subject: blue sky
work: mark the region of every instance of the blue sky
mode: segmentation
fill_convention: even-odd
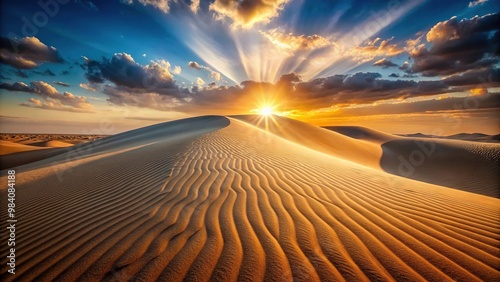
[[[488,94],[477,108],[467,110],[467,124],[485,123],[483,131],[494,132],[499,130],[493,115],[497,113],[498,61],[498,27],[492,27],[498,20],[499,1],[401,1],[348,1],[260,0],[162,1],[140,0],[108,1],[41,0],[37,1],[2,1],[0,36],[13,45],[26,46],[26,53],[13,50],[7,43],[0,46],[2,115],[0,130],[5,132],[38,130],[44,125],[55,124],[49,130],[74,131],[74,126],[95,128],[103,116],[108,116],[120,131],[156,122],[202,114],[223,114],[254,113],[263,107],[272,107],[276,113],[318,124],[357,123],[397,132],[397,127],[384,128],[383,112],[377,112],[381,104],[398,104],[388,111],[404,116],[404,121],[428,124],[442,111],[458,111],[442,101],[457,103],[455,99]],[[432,100],[441,105],[432,116],[423,114],[422,104]],[[465,52],[468,41],[479,40],[488,46]],[[493,77],[487,83],[463,82],[467,76]],[[408,130],[425,131],[425,126],[411,126]],[[451,48],[457,48],[460,57],[451,54]],[[456,131],[471,131],[470,127],[460,127]],[[362,107],[363,113],[353,110]]]

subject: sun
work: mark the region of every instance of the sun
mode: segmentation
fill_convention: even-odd
[[[265,107],[261,108],[259,112],[260,112],[260,114],[265,116],[269,116],[273,114],[273,109],[270,107]]]

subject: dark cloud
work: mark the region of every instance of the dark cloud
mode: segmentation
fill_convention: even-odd
[[[278,81],[278,83],[293,83],[302,82],[302,80],[300,76],[298,74],[294,73],[289,73],[291,74],[286,74],[282,75]]]
[[[395,73],[392,73],[388,76],[391,77],[396,78],[400,77],[400,75]]]
[[[287,110],[299,109],[304,110],[318,109],[335,105],[360,104],[364,104],[391,99],[404,99],[415,97],[428,96],[455,91],[440,80],[434,81],[394,80],[383,79],[381,74],[377,73],[360,73],[362,72],[351,75],[337,75],[329,77],[316,79],[306,82],[294,83],[295,91],[289,91],[278,100],[283,101],[287,101]]]
[[[26,72],[19,70],[18,70],[14,72],[15,75],[22,78],[28,78],[29,76]]]
[[[67,87],[71,86],[69,84],[61,82],[55,81],[52,83],[62,86]]]
[[[64,71],[63,72],[62,70],[61,75],[70,75],[70,72],[66,70]]]
[[[173,75],[171,71],[169,62],[162,60],[154,61],[147,65],[143,66],[137,63],[129,54],[123,53],[117,53],[110,59],[104,58],[100,61],[89,59],[84,57],[86,74],[85,75],[89,82],[96,84],[100,84],[109,81],[113,83],[122,90],[127,90],[128,92],[145,93],[154,92],[160,94],[178,97],[183,96],[175,82]]]
[[[352,75],[337,75],[329,77],[316,79],[306,82],[302,82],[297,74],[284,74],[276,84],[251,81],[243,81],[241,85],[229,88],[223,87],[212,89],[197,89],[195,94],[191,95],[189,103],[181,103],[180,110],[185,111],[200,111],[204,109],[216,109],[236,112],[243,110],[248,110],[248,101],[257,101],[262,100],[279,101],[281,111],[301,110],[311,110],[335,106],[342,106],[350,104],[366,104],[378,101],[392,99],[404,99],[415,97],[428,96],[455,91],[440,80],[436,81],[391,80],[383,79],[380,73],[356,73]]]
[[[201,66],[196,62],[192,61],[191,60],[188,64],[189,67],[194,69],[199,70],[201,69]]]
[[[393,67],[397,67],[398,65],[389,60],[388,60],[385,58],[384,58],[377,61],[372,65],[377,66],[379,66],[383,68]]]
[[[57,75],[50,70],[51,69],[46,69],[46,70],[42,72],[40,71],[33,71],[33,73],[38,74],[44,76],[53,76]]]
[[[410,51],[410,55],[413,61],[411,68],[407,69],[413,73],[420,73],[425,76],[431,76],[450,75],[470,70],[491,67],[499,62],[500,38],[499,32],[500,28],[500,14],[496,13],[474,18],[459,20],[455,17],[443,22],[436,24],[427,34],[427,41],[433,45],[429,49],[423,44],[416,46]]]
[[[25,37],[20,39],[0,37],[0,63],[9,65],[19,69],[31,69],[36,67],[45,62],[61,63],[63,60],[55,47],[50,47],[41,42],[37,37]]]
[[[1,83],[0,85],[0,89],[5,89],[11,91],[25,92],[32,93],[33,91],[33,89],[31,88],[26,84],[22,82],[16,82],[12,84],[10,83]]]
[[[0,84],[0,88],[12,91],[31,93],[41,99],[30,98],[28,101],[21,104],[23,106],[46,109],[52,110],[76,112],[93,112],[93,106],[89,103],[85,97],[80,96],[76,96],[69,92],[59,93],[56,88],[45,82],[41,81],[30,82],[30,86],[22,82],[17,82],[12,84],[8,83],[4,83]]]
[[[465,72],[461,74],[457,74],[444,78],[443,81],[445,83],[452,86],[480,85],[484,87],[496,87],[500,86],[500,69],[487,68],[489,69],[472,70]]]
[[[402,114],[421,113],[460,110],[475,110],[500,108],[500,93],[489,93],[481,96],[451,97],[446,97],[438,99],[434,99],[404,103],[384,104],[372,105],[363,107],[349,108],[344,108],[337,112],[330,113],[330,116],[358,116],[377,115],[381,113],[386,114]]]

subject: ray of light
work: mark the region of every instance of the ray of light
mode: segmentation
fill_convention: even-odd
[[[336,33],[334,26],[342,15],[349,9],[348,5],[340,7],[327,23],[317,23],[318,33],[332,42],[331,46],[317,50],[303,50],[295,52],[287,52],[280,50],[260,33],[259,29],[269,29],[269,26],[257,25],[250,29],[232,29],[227,22],[214,21],[210,12],[180,19],[184,30],[181,34],[189,34],[180,37],[191,50],[212,68],[236,83],[248,80],[274,82],[283,74],[294,72],[300,74],[304,81],[322,76],[327,76],[337,73],[345,73],[361,63],[347,58],[345,51],[358,46],[398,20],[416,7],[429,0],[414,0],[401,5],[395,12],[391,13],[389,8],[378,12],[379,18],[373,16],[353,27],[351,32],[344,35]],[[293,34],[297,27],[289,26],[287,31]],[[215,39],[224,32],[223,37],[229,41]],[[303,5],[303,0],[298,3]],[[297,19],[294,24],[299,24]]]

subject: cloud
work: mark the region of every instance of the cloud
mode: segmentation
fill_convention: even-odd
[[[97,88],[96,87],[89,84],[80,83],[79,86],[79,87],[88,91],[95,92],[97,91]]]
[[[145,6],[152,6],[158,9],[164,13],[168,13],[170,9],[170,0],[126,0],[122,0],[122,3],[130,4],[134,4],[132,3],[137,2]]]
[[[197,14],[198,11],[200,7],[200,0],[191,0],[191,3],[189,7],[191,11],[195,14]]]
[[[155,92],[168,95],[176,95],[180,93],[174,79],[170,63],[164,60],[151,61],[148,65],[141,65],[134,61],[133,57],[125,53],[117,53],[110,59],[104,58],[100,61],[94,60],[84,57],[84,63],[86,71],[85,75],[89,82],[97,84],[101,84],[107,81],[113,82],[118,87],[129,88],[138,92]],[[180,71],[180,68],[176,70],[175,67],[173,71]]]
[[[88,10],[96,11],[96,12],[100,10],[95,6],[95,4],[90,1],[79,0],[75,0],[75,2],[79,4],[81,6]]]
[[[117,87],[105,86],[103,92],[104,94],[108,96],[107,101],[116,105],[121,106],[130,106],[144,108],[148,108],[163,111],[172,111],[177,106],[184,102],[172,96],[159,94],[152,91],[139,93],[123,87]]]
[[[59,93],[56,88],[45,82],[41,81],[30,82],[30,86],[22,82],[18,82],[11,84],[5,83],[0,84],[0,89],[5,89],[9,91],[13,91],[30,93],[37,96],[42,100],[31,98],[27,102],[20,104],[23,106],[54,110],[74,112],[94,112],[93,105],[89,103],[85,97],[81,96],[76,96],[69,92]]]
[[[46,70],[42,72],[40,71],[33,71],[33,73],[38,74],[44,76],[55,76],[57,75],[50,70],[51,69],[46,69]]]
[[[192,61],[191,60],[188,64],[189,67],[194,69],[199,70],[204,69],[210,72],[210,76],[213,80],[218,81],[222,80],[220,79],[222,78],[220,73],[214,70],[207,66],[200,65],[199,63]]]
[[[165,111],[170,110],[175,106],[186,102],[184,99],[189,97],[190,93],[188,89],[179,87],[174,79],[173,72],[180,72],[180,67],[175,67],[172,71],[170,63],[164,60],[151,61],[149,65],[139,65],[129,54],[123,53],[116,53],[112,58],[104,58],[99,61],[84,57],[84,67],[86,71],[85,75],[90,84],[82,84],[79,86],[90,91],[98,86],[108,82],[114,83],[104,85],[102,92],[107,96],[108,102],[121,106],[125,105],[148,108]]]
[[[471,104],[471,96],[461,97],[448,97],[409,102],[404,101],[400,103],[376,104],[375,105],[371,104],[363,107],[343,108],[335,112],[330,112],[329,117],[342,116],[357,116],[380,115],[381,113],[389,115],[419,113],[432,113],[459,110],[476,110],[500,108],[500,93],[485,93],[483,94],[478,94],[473,99],[477,98],[472,108],[467,108],[465,105]]]
[[[470,19],[464,19],[459,21],[455,16],[449,20],[438,23],[431,28],[426,36],[427,41],[433,45],[429,49],[423,43],[410,50],[410,55],[413,61],[410,69],[411,73],[420,73],[425,76],[431,76],[450,75],[474,69],[488,68],[498,63],[498,55],[500,55],[500,28],[498,24],[500,21],[500,14],[490,14],[480,17],[476,16]]]
[[[382,75],[378,73],[363,73],[359,72],[352,75],[337,75],[329,77],[316,79],[306,82],[295,83],[295,90],[290,92],[284,97],[288,102],[288,110],[300,109],[301,110],[308,110],[317,109],[334,106],[343,106],[351,104],[363,104],[372,103],[378,101],[393,99],[405,99],[416,97],[428,96],[443,93],[452,92],[449,86],[440,81],[421,81],[417,82],[412,80],[393,80],[381,79]]]
[[[10,83],[1,83],[0,85],[0,89],[5,89],[10,91],[27,92],[32,92],[32,90],[28,85],[23,82],[16,82],[12,84]]]
[[[192,61],[191,60],[188,64],[189,67],[194,69],[199,70],[201,69],[201,66],[196,62]]]
[[[385,58],[384,58],[377,61],[372,65],[375,66],[379,66],[383,68],[394,67],[398,66],[398,65],[389,60],[388,60]]]
[[[349,49],[345,53],[345,55],[352,57],[354,61],[361,62],[366,62],[371,60],[377,57],[386,56],[394,56],[403,53],[406,49],[399,47],[397,44],[391,43],[394,37],[384,40],[377,38],[370,40],[359,46]]]
[[[302,82],[301,76],[297,74],[292,72],[292,73],[282,75],[279,79],[278,82],[278,84],[286,83],[290,84],[293,83]]]
[[[214,113],[218,111],[224,113],[236,113],[249,110],[249,101],[273,101],[277,104],[280,111],[288,111],[299,110],[306,111],[332,107],[332,106],[343,107],[353,104],[368,104],[378,101],[394,99],[404,100],[408,98],[430,96],[443,93],[454,92],[446,84],[439,80],[435,81],[392,80],[382,79],[380,73],[356,73],[352,75],[339,75],[303,82],[297,74],[292,73],[284,75],[274,84],[262,82],[248,81],[242,82],[240,86],[202,89],[190,96],[189,102],[184,102],[175,108],[188,112],[203,112]]]
[[[71,86],[69,84],[61,82],[55,81],[52,83],[62,86],[67,87]]]
[[[176,66],[170,71],[174,74],[178,74],[177,75],[181,74],[182,69],[181,68],[180,66]]]
[[[400,77],[400,75],[395,73],[392,73],[388,76],[391,77],[396,78]]]
[[[22,78],[28,78],[29,76],[26,72],[19,70],[18,70],[14,72],[15,75]]]
[[[471,70],[467,71],[461,74],[456,74],[443,78],[443,82],[449,85],[454,86],[480,85],[484,87],[496,87],[500,86],[500,69],[496,68],[485,68],[487,69]]]
[[[215,12],[215,18],[219,20],[223,20],[228,17],[233,22],[232,26],[235,27],[250,28],[256,24],[261,23],[267,23],[272,19],[278,16],[279,12],[283,9],[284,5],[290,0],[216,0],[210,4],[209,9],[210,10]]]
[[[206,83],[205,82],[205,81],[199,77],[197,77],[196,82],[195,80],[196,85],[201,86]]]
[[[329,40],[319,35],[315,34],[307,36],[305,35],[300,35],[296,36],[291,33],[286,34],[279,31],[275,28],[267,31],[260,31],[261,34],[266,38],[275,46],[281,49],[290,51],[307,50],[312,50],[322,48],[328,46],[332,44]]]
[[[487,0],[477,0],[475,1],[469,2],[468,7],[471,8],[476,6],[481,5],[489,1]]]
[[[485,95],[489,93],[487,89],[485,88],[473,88],[468,91],[471,93],[471,96],[478,96]]]
[[[0,63],[9,65],[19,69],[31,69],[36,67],[43,63],[49,62],[56,63],[61,63],[63,60],[55,47],[49,47],[41,42],[37,37],[25,37],[20,39],[0,37]]]

